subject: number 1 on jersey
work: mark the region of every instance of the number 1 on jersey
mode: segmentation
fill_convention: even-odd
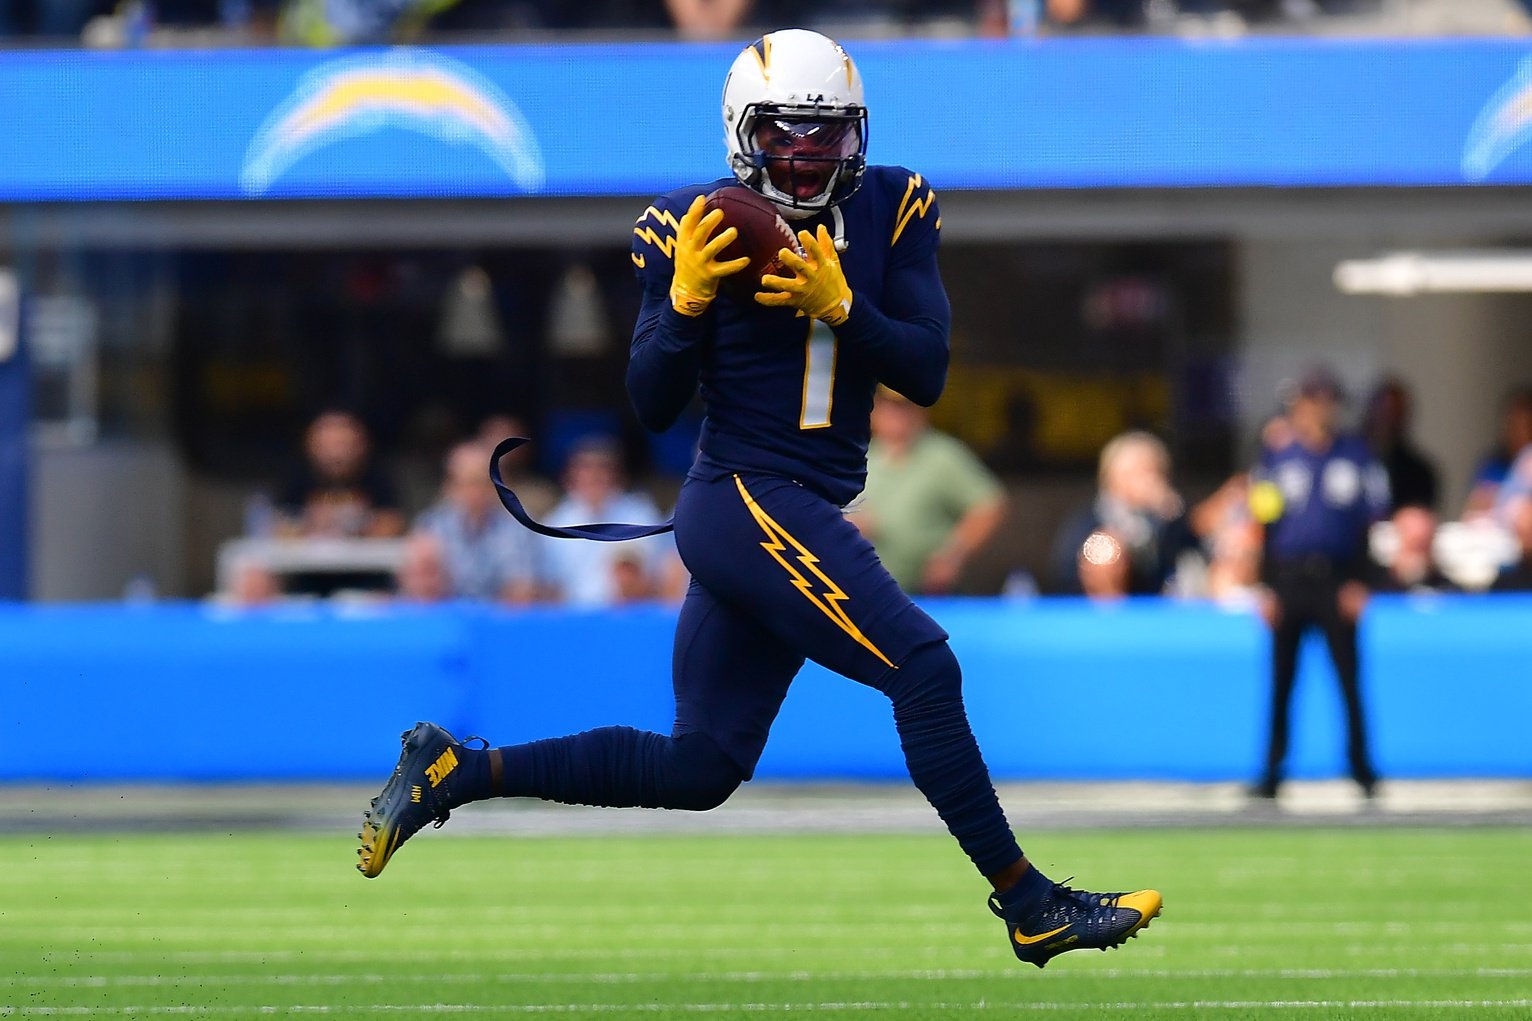
[[[837,340],[831,328],[822,322],[815,319],[805,343],[805,367],[800,422],[800,429],[824,428],[830,425],[837,350]]]

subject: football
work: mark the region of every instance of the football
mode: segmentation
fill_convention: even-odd
[[[718,259],[723,262],[746,256],[751,261],[743,270],[726,278],[722,284],[737,298],[748,300],[759,288],[760,278],[766,274],[790,275],[780,263],[778,256],[782,248],[787,247],[801,254],[802,250],[792,229],[769,199],[742,185],[727,185],[707,194],[705,212],[720,208],[725,213],[719,231],[731,226],[738,230],[738,237],[719,253]]]

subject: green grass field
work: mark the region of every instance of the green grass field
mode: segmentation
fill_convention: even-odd
[[[1041,832],[1027,843],[1036,860],[1059,879],[1073,873],[1085,887],[1156,885],[1166,894],[1167,913],[1122,950],[1067,954],[1042,972],[1014,961],[965,859],[940,836],[763,836],[455,837],[430,832],[410,844],[376,882],[354,872],[354,844],[344,836],[230,834],[13,837],[0,840],[0,1015],[93,1017],[330,1015],[350,1018],[471,1017],[738,1018],[801,1012],[844,1018],[1295,1018],[1524,1019],[1532,1017],[1532,916],[1528,912],[1532,832],[1508,829],[1264,830]]]

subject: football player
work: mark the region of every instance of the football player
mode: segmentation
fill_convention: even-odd
[[[640,420],[653,431],[669,427],[700,389],[706,412],[697,460],[679,497],[674,522],[676,544],[693,580],[678,621],[674,658],[675,723],[670,736],[614,727],[507,748],[472,748],[430,723],[408,731],[396,770],[365,818],[359,868],[372,878],[411,835],[465,802],[499,796],[527,796],[568,803],[703,810],[718,806],[753,772],[790,682],[808,658],[889,697],[910,775],[993,890],[989,900],[1017,957],[1040,967],[1062,951],[1116,946],[1146,926],[1162,907],[1157,891],[1095,894],[1053,883],[1024,858],[1004,816],[965,714],[959,667],[941,627],[909,600],[841,509],[863,488],[873,395],[879,382],[926,407],[942,394],[947,366],[950,311],[936,262],[941,217],[929,182],[912,170],[866,164],[868,115],[858,68],[840,45],[818,33],[789,29],[766,35],[740,53],[724,84],[722,115],[731,178],[682,188],[655,199],[634,224],[632,257],[645,291],[631,346],[626,384]],[[719,289],[748,259],[718,259],[737,232],[720,226],[722,211],[704,212],[704,195],[735,181],[771,200],[798,230],[802,253],[780,252],[787,275],[766,274],[757,288]],[[610,539],[645,531],[589,525],[563,534]]]

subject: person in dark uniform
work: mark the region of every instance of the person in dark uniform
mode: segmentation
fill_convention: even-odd
[[[1370,448],[1387,473],[1392,504],[1395,509],[1418,507],[1434,512],[1437,508],[1439,491],[1437,470],[1431,460],[1417,446],[1411,433],[1413,414],[1413,395],[1402,379],[1389,375],[1378,383],[1369,401],[1364,418],[1364,432]]]
[[[1324,635],[1345,701],[1350,772],[1366,796],[1372,797],[1378,780],[1368,750],[1360,683],[1357,624],[1367,600],[1368,530],[1390,508],[1387,475],[1361,438],[1337,433],[1343,390],[1329,371],[1318,368],[1305,375],[1290,398],[1281,444],[1268,448],[1254,474],[1250,499],[1253,516],[1265,526],[1262,578],[1266,590],[1262,610],[1272,631],[1270,728],[1265,770],[1252,792],[1262,798],[1275,798],[1283,778],[1283,764],[1288,750],[1289,712],[1302,636],[1312,628]]]
[[[396,771],[364,819],[359,869],[372,878],[410,835],[467,801],[519,795],[570,803],[705,810],[718,806],[751,776],[788,687],[807,658],[888,695],[911,776],[993,890],[989,908],[1006,922],[1008,945],[1019,959],[1040,966],[1066,950],[1118,946],[1158,915],[1162,897],[1153,890],[1107,894],[1080,892],[1048,880],[1023,855],[1006,820],[965,714],[960,671],[944,631],[903,593],[842,508],[863,488],[874,390],[881,383],[924,406],[936,402],[946,381],[950,311],[937,266],[940,214],[929,182],[905,168],[865,165],[866,113],[858,70],[842,48],[817,32],[789,30],[767,34],[738,55],[726,81],[722,105],[734,177],[679,189],[655,200],[635,223],[632,256],[644,288],[626,375],[629,393],[643,425],[655,431],[671,426],[700,388],[706,415],[697,459],[678,498],[674,526],[677,547],[693,579],[678,621],[674,658],[675,722],[669,736],[617,726],[506,748],[472,749],[430,723],[408,732]],[[719,260],[737,232],[704,208],[707,193],[736,183],[754,189],[797,226],[802,256],[783,248],[784,275],[766,275],[757,289],[720,286],[749,260]],[[501,491],[509,509],[531,528],[571,538],[629,538],[663,529],[604,524],[552,530],[524,516],[512,493]]]

